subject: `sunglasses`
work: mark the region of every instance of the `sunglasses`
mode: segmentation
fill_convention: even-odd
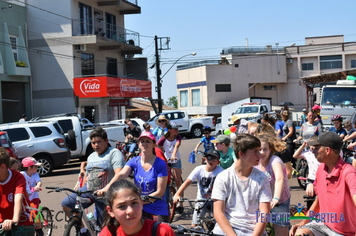
[[[162,123],[166,121],[167,120],[160,120],[157,122]]]
[[[214,161],[218,161],[220,159],[214,156],[207,156],[205,157],[208,161],[212,161],[210,160]]]
[[[209,132],[205,132],[202,134],[206,135],[204,134],[209,134]]]

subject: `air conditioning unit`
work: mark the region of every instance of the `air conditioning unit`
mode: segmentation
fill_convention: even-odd
[[[293,63],[293,59],[291,58],[287,58],[286,61],[287,64],[292,64]]]
[[[86,50],[86,45],[82,44],[80,45],[75,45],[75,48],[77,52],[87,51]]]

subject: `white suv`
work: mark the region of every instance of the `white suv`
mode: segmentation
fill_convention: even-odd
[[[0,124],[0,130],[6,131],[16,149],[19,160],[29,156],[35,158],[38,162],[42,163],[42,167],[38,168],[38,173],[42,176],[46,176],[50,174],[55,167],[61,166],[68,162],[70,158],[70,153],[67,147],[66,139],[61,128],[57,122],[49,121],[42,121],[40,122],[12,123]]]

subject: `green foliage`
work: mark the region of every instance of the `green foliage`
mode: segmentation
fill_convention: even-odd
[[[177,96],[171,96],[173,97],[169,97],[167,102],[164,102],[165,105],[168,106],[176,108],[178,108],[178,105]]]
[[[25,62],[17,60],[16,62],[15,62],[17,67],[26,67],[27,65]]]

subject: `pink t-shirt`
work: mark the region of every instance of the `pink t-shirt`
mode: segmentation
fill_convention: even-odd
[[[327,171],[327,166],[323,163],[320,164],[316,174],[316,179],[314,183],[316,194],[318,195],[320,210],[321,213],[336,213],[336,219],[332,219],[335,222],[331,222],[330,216],[329,219],[325,224],[331,229],[338,233],[348,236],[355,236],[356,228],[356,222],[355,218],[356,214],[356,207],[352,197],[356,195],[356,170],[352,165],[345,163],[340,157],[338,161],[330,174]],[[341,221],[337,223],[335,221],[340,219],[341,213],[344,215],[345,223]]]
[[[279,163],[282,165],[283,171],[284,182],[281,196],[280,197],[279,202],[282,203],[290,198],[291,196],[290,190],[288,184],[288,177],[286,171],[285,164],[284,166],[283,162],[278,156],[274,155],[270,158],[270,160],[268,166],[267,166],[265,171],[261,171],[269,177],[269,181],[271,189],[272,194],[274,194],[275,184],[276,179],[275,176],[273,169],[273,165]],[[255,167],[260,170],[260,165],[259,165]]]

